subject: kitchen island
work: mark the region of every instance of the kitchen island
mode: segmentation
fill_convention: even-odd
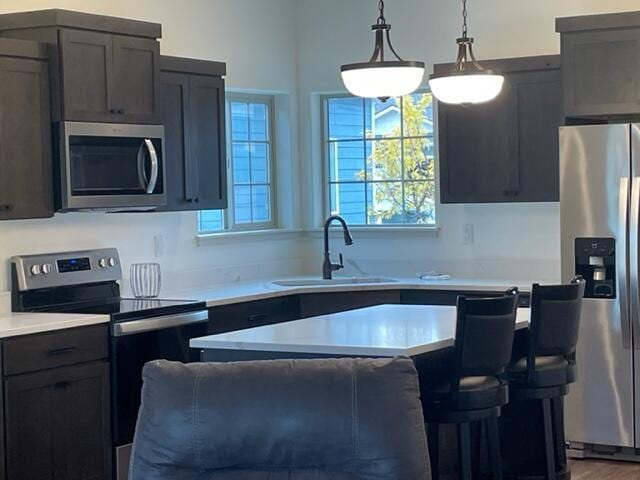
[[[274,358],[305,358],[335,356],[363,356],[386,357],[400,356],[419,357],[448,349],[454,345],[456,321],[456,307],[435,305],[380,305],[293,321],[191,339],[190,347],[201,349],[201,358],[205,361],[229,361]],[[516,330],[527,328],[529,320],[529,309],[520,308],[517,315]]]
[[[433,385],[447,380],[451,372],[452,357],[456,326],[456,306],[385,304],[341,312],[191,339],[190,346],[201,350],[201,360],[222,362],[250,360],[346,357],[382,357],[405,356],[412,358],[419,374],[421,390],[428,389]],[[440,445],[441,457],[441,473],[452,473],[456,471],[456,441],[455,430],[451,425],[441,429]],[[530,312],[529,308],[518,308],[514,349],[521,350],[526,344]]]

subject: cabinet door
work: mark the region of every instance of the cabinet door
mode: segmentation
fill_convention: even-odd
[[[193,159],[186,164],[186,181],[185,185],[187,198],[195,197],[195,201],[198,209],[222,209],[227,207],[226,160],[224,80],[218,77],[191,75],[189,79],[189,99],[190,125],[188,141]]]
[[[161,121],[165,128],[165,157],[167,205],[159,208],[158,211],[171,211],[190,210],[199,208],[195,202],[196,192],[192,185],[194,183],[192,179],[188,178],[187,173],[194,170],[193,162],[196,158],[192,155],[188,136],[191,128],[190,122],[188,89],[189,85],[189,77],[185,74],[170,72],[160,72],[159,107]]]
[[[513,149],[511,167],[511,187],[512,201],[531,202],[559,201],[559,155],[558,128],[563,123],[561,74],[559,70],[524,72],[507,75],[511,88],[512,114],[511,129]]]
[[[640,113],[640,29],[623,29],[566,33],[562,34],[562,43],[564,98],[565,116],[603,116]]]
[[[441,203],[476,203],[508,201],[510,186],[510,144],[508,131],[512,128],[509,112],[509,86],[505,83],[503,90],[495,100],[479,105],[461,106],[438,103],[440,191]]]
[[[53,216],[52,170],[50,129],[51,129],[48,68],[46,63],[35,60],[11,58],[0,58],[0,138],[0,219],[14,219],[48,217]]]
[[[113,121],[116,107],[112,102],[114,88],[112,67],[113,63],[113,36],[108,34],[76,30],[62,29],[60,33],[60,50],[62,69],[62,92],[64,113],[63,118],[70,121]]]
[[[387,304],[397,304],[401,303],[401,292],[397,290],[353,292],[318,293],[302,295],[300,301],[301,318],[323,315],[378,305]]]
[[[159,45],[156,40],[118,35],[112,35],[113,42],[114,90],[113,104],[121,121],[128,123],[156,123],[158,119],[158,106],[159,56]]]
[[[109,373],[107,361],[48,370],[5,378],[6,460],[7,480],[40,479],[111,480],[111,458],[109,388]]]

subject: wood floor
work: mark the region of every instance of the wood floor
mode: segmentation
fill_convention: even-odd
[[[633,463],[595,460],[571,460],[571,480],[640,480],[640,463]]]

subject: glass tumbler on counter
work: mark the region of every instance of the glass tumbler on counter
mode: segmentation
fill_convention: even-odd
[[[130,272],[130,281],[133,295],[137,298],[154,298],[158,296],[160,292],[161,282],[161,273],[160,264],[156,263],[135,263],[131,265]]]

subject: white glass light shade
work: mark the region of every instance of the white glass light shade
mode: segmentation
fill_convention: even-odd
[[[487,102],[498,96],[502,89],[504,78],[502,75],[478,73],[480,74],[461,74],[431,78],[429,81],[430,90],[438,101],[449,104],[474,104]]]
[[[341,73],[344,84],[348,91],[356,96],[368,98],[375,98],[396,97],[406,95],[412,93],[420,87],[424,73],[424,67],[416,66],[386,66],[382,67],[366,66],[359,68],[343,68]]]

